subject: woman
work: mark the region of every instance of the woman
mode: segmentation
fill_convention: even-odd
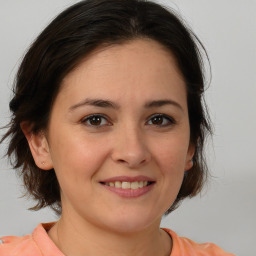
[[[10,103],[13,118],[3,140],[10,136],[8,156],[16,155],[15,168],[21,169],[24,183],[29,193],[37,202],[35,211],[50,205],[61,217],[56,223],[40,224],[31,235],[23,237],[2,237],[3,243],[0,247],[0,255],[34,255],[134,255],[231,255],[212,243],[198,244],[186,238],[180,238],[172,230],[159,228],[162,215],[172,212],[184,198],[195,196],[201,189],[205,181],[207,171],[202,153],[205,137],[211,130],[203,105],[204,83],[201,58],[198,46],[199,42],[194,34],[187,29],[175,15],[155,3],[138,0],[90,0],[82,1],[63,12],[40,34],[25,56],[18,71],[13,98]]]

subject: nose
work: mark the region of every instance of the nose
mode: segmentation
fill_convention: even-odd
[[[151,160],[151,154],[147,145],[145,137],[143,136],[139,130],[140,129],[132,128],[130,129],[126,128],[128,129],[123,129],[119,131],[119,135],[115,137],[115,146],[112,152],[112,160],[118,163],[127,165],[129,168],[133,169],[138,168],[147,163]]]

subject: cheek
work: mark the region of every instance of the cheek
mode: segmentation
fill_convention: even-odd
[[[180,137],[180,139],[178,135],[176,136],[172,136],[172,138],[167,138],[156,145],[152,146],[152,148],[156,149],[153,151],[154,157],[154,158],[157,162],[157,164],[161,167],[160,169],[166,172],[167,171],[168,173],[171,169],[173,173],[174,172],[182,172],[185,170],[185,166],[187,157],[188,147],[188,139],[185,137]]]
[[[52,141],[51,154],[54,168],[58,177],[60,183],[70,183],[71,180],[78,184],[82,182],[87,182],[91,180],[93,176],[98,170],[104,161],[108,154],[107,144],[99,142],[97,143],[93,140],[87,137],[83,139],[83,136],[76,136],[74,134],[63,137],[59,136],[55,137]]]

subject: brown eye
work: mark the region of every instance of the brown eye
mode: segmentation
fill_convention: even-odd
[[[163,117],[161,116],[155,116],[157,117],[153,117],[152,120],[152,124],[157,125],[162,125],[164,120],[163,121]]]
[[[175,124],[175,122],[173,118],[169,116],[161,114],[157,114],[150,118],[150,121],[149,119],[148,124],[158,126],[167,126]]]
[[[93,116],[95,117],[92,117],[88,120],[91,125],[96,125],[97,126],[101,124],[102,120],[102,118],[98,116]]]
[[[83,122],[81,123],[85,123],[88,126],[94,126],[99,127],[101,126],[108,125],[108,122],[106,118],[100,115],[94,115],[87,117],[81,121]]]

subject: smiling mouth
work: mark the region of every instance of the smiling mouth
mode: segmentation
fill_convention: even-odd
[[[99,182],[102,184],[106,186],[112,187],[115,188],[126,189],[130,189],[134,190],[149,186],[150,185],[154,183],[155,182],[149,181],[135,181],[131,182],[127,181],[115,181],[113,182]]]

